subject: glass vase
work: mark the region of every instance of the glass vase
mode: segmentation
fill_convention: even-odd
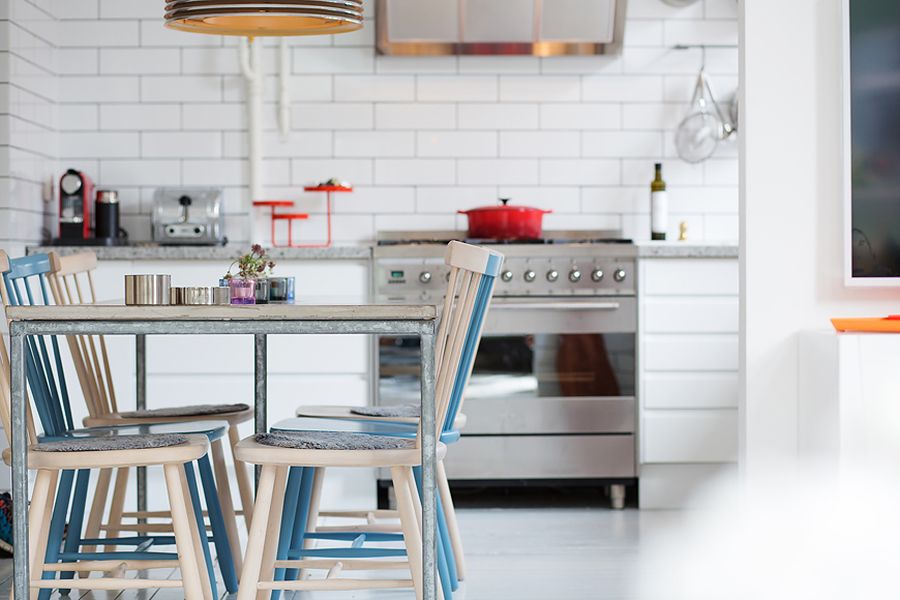
[[[251,279],[231,279],[227,281],[231,294],[231,298],[230,303],[234,305],[247,305],[256,303],[255,291],[256,287],[256,281]]]
[[[255,298],[256,304],[267,304],[269,301],[269,289],[270,287],[268,278],[256,279]]]
[[[295,277],[270,277],[268,280],[270,285],[269,290],[269,301],[272,303],[294,303]]]

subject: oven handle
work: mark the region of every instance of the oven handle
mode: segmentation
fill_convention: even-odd
[[[500,309],[509,310],[527,310],[531,309],[556,310],[616,310],[620,308],[620,303],[616,302],[540,302],[538,303],[493,303],[491,308],[494,310]]]

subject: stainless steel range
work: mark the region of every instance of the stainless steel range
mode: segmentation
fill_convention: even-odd
[[[467,417],[461,441],[448,454],[446,464],[449,478],[455,483],[507,484],[513,480],[592,480],[612,487],[613,505],[622,504],[625,484],[636,478],[636,339],[637,323],[635,247],[616,232],[598,231],[545,232],[548,238],[532,243],[467,240],[493,246],[506,256],[462,410]],[[383,232],[374,253],[374,293],[377,302],[441,302],[447,275],[442,259],[447,240],[465,238],[465,232],[441,231],[433,232]],[[384,405],[418,399],[418,339],[383,337],[377,343],[377,402]]]

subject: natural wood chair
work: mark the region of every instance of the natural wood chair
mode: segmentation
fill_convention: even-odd
[[[49,590],[65,587],[83,590],[104,590],[170,588],[183,588],[185,600],[213,600],[212,581],[203,574],[210,572],[211,563],[207,542],[200,534],[202,515],[199,510],[199,499],[191,497],[189,479],[193,474],[193,463],[206,454],[209,446],[206,435],[163,434],[110,436],[105,438],[85,438],[39,443],[30,400],[27,422],[28,446],[27,467],[37,471],[29,509],[29,555],[31,600],[49,596]],[[165,473],[174,536],[149,536],[131,552],[93,552],[78,534],[85,511],[73,510],[66,534],[53,517],[60,504],[58,492],[66,473],[84,473],[100,469],[132,468],[138,466],[161,466]],[[0,419],[7,441],[11,440],[11,413],[8,353],[0,339]],[[161,567],[178,567],[183,579],[136,579],[125,577],[128,571]],[[170,545],[174,542],[177,553],[148,552],[152,545]],[[3,454],[4,461],[9,465],[11,454],[8,448]],[[54,560],[47,561],[48,549],[54,549]],[[83,575],[77,581],[72,579],[76,571]],[[0,257],[0,271],[4,269],[4,257]],[[100,573],[99,577],[86,577],[91,573]]]
[[[415,471],[422,464],[418,435],[404,437],[357,431],[319,431],[295,429],[256,435],[239,442],[236,455],[247,462],[263,465],[238,600],[250,600],[269,590],[343,590],[413,586],[419,599],[423,596],[421,510]],[[300,480],[299,501],[291,480],[297,470],[308,471],[336,467],[371,467],[390,468],[411,580],[341,578],[340,570],[398,569],[404,561],[384,561],[377,558],[394,555],[358,547],[315,549],[307,545],[312,494]],[[502,262],[502,255],[487,249],[451,241],[445,259],[451,271],[435,346],[436,381],[435,402],[437,435],[442,436],[448,417],[457,411],[471,370],[490,298],[494,280]],[[299,569],[329,571],[324,579],[301,579]],[[446,450],[445,443],[438,443],[438,460],[442,460]],[[440,597],[447,594],[439,588]]]
[[[386,435],[413,437],[419,422],[420,408],[417,404],[370,407],[303,405],[296,409],[297,418],[284,420],[272,426],[272,431],[311,430],[334,429],[342,431],[356,431]],[[320,483],[314,489],[313,508],[308,515],[310,538],[319,534],[339,534],[344,532],[375,533],[381,534],[399,531],[398,510],[360,510],[318,511]],[[465,556],[454,505],[443,461],[439,461],[436,476],[441,509],[439,513],[439,533],[446,564],[446,573],[442,576],[451,580],[453,590],[465,577]],[[461,429],[465,426],[466,418],[461,411],[465,395],[460,390],[458,402],[452,403],[441,432],[441,441],[449,445],[459,440]],[[492,293],[493,281],[500,269],[500,261],[495,261],[493,272],[483,274],[484,289],[480,290],[483,311],[479,318],[483,321]],[[482,330],[480,326],[472,330],[464,345],[473,358],[480,343]],[[318,517],[360,520],[364,523],[336,524],[318,527]],[[465,377],[457,383],[464,389],[472,368],[469,364]],[[321,468],[316,474],[318,479],[322,478]],[[439,561],[439,567],[444,567],[444,561]],[[453,293],[452,287],[447,293]]]
[[[75,428],[58,336],[29,336],[26,341],[25,369],[28,386],[43,429],[43,435],[33,438],[38,441],[80,447],[92,444],[117,448],[120,443],[126,446],[138,437],[201,435],[209,442],[216,473],[206,452],[197,461],[208,510],[213,540],[217,549],[223,580],[228,591],[236,592],[241,560],[240,547],[222,446],[227,427],[225,422],[196,421],[189,423],[110,426],[106,427],[79,429]],[[71,522],[65,535],[67,552],[93,553],[96,545],[104,544],[106,552],[114,553],[118,545],[140,545],[159,541],[160,537],[147,534],[172,532],[174,522],[121,524],[124,484],[121,490],[121,500],[110,507],[110,521],[105,525],[100,524],[105,511],[112,468],[100,469],[89,517],[87,512],[90,469],[80,469],[76,470],[63,469],[56,488],[57,497],[50,526],[51,543],[47,551],[47,562],[56,562],[64,534],[65,520],[71,503]],[[3,306],[48,304],[50,300],[46,278],[51,268],[48,255],[37,255],[11,260],[0,250],[0,294]],[[200,513],[199,489],[192,464],[185,472],[190,492]],[[215,578],[211,557],[207,555],[209,582],[215,589]],[[137,516],[174,518],[169,510]],[[8,365],[5,345],[0,338],[0,357]],[[125,531],[138,532],[137,536],[125,539],[118,535]],[[127,475],[132,467],[122,466],[116,470]],[[41,598],[49,598],[49,588],[40,593]],[[70,578],[71,572],[63,571],[62,578]],[[87,522],[82,535],[82,526],[87,515]],[[107,537],[98,537],[102,529]],[[119,477],[117,484],[128,479]]]
[[[89,417],[84,420],[85,426],[143,425],[153,423],[195,422],[213,419],[227,421],[229,444],[233,451],[240,438],[236,425],[253,419],[253,410],[247,405],[205,405],[185,406],[174,409],[153,409],[142,411],[120,411],[117,402],[104,335],[90,336],[68,336],[68,343],[88,406]],[[51,274],[49,281],[54,300],[58,304],[92,304],[98,302],[92,273],[97,269],[97,258],[93,252],[86,251],[74,255],[62,256],[55,252],[50,252]],[[243,516],[249,529],[253,503],[253,490],[246,465],[234,458],[234,467]],[[128,477],[127,472],[117,474],[112,505],[119,506],[123,499]]]

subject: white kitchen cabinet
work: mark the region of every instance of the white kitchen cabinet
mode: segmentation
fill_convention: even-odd
[[[738,261],[733,258],[646,258],[640,260],[639,357],[640,439],[640,507],[645,508],[679,508],[695,505],[697,495],[707,484],[720,478],[734,480],[738,448]]]

